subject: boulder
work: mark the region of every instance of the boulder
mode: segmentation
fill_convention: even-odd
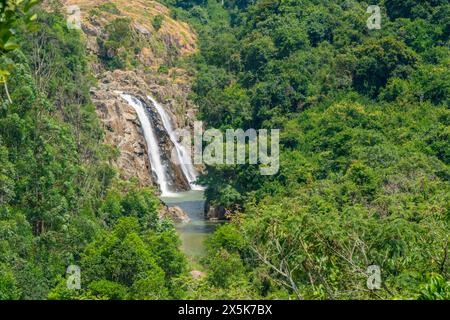
[[[138,23],[135,23],[134,26],[135,30],[139,33],[143,35],[147,36],[151,35],[151,33],[149,29],[148,29],[144,26]]]
[[[160,211],[159,215],[161,219],[169,219],[178,224],[185,224],[190,222],[191,221],[189,217],[186,212],[181,209],[181,208],[176,206],[172,207],[164,206]]]

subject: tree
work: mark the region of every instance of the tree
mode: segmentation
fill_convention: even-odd
[[[372,97],[377,96],[380,91],[387,83],[390,78],[394,76],[404,78],[408,76],[412,71],[417,61],[417,57],[415,53],[401,42],[396,40],[391,37],[385,37],[380,39],[371,39],[362,45],[355,49],[355,54],[358,60],[354,73],[354,80],[353,82],[355,89],[362,93],[367,94]]]
[[[427,17],[427,15],[430,15],[433,8],[439,6],[447,5],[449,3],[444,0],[424,0],[426,1],[412,0],[399,1],[391,0],[386,0],[385,5],[387,9],[387,12],[390,18],[394,19],[402,17],[403,18],[408,18]]]
[[[81,261],[81,267],[85,272],[84,282],[88,283],[106,280],[118,287],[119,285],[126,289],[130,299],[161,299],[168,298],[168,291],[165,285],[165,273],[157,263],[154,249],[149,246],[139,234],[140,227],[137,219],[133,217],[127,217],[125,218],[120,218],[111,234],[107,234],[97,241],[89,245],[86,250]]]
[[[2,55],[6,52],[19,48],[16,37],[16,29],[19,22],[25,25],[30,31],[36,29],[38,25],[35,21],[38,16],[32,12],[32,8],[40,2],[40,0],[0,0],[0,54]],[[10,103],[12,103],[7,84],[7,79],[10,74],[8,70],[0,69],[0,84],[3,84]]]

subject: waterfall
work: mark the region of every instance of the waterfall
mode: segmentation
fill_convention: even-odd
[[[148,95],[148,98],[153,104],[155,108],[160,116],[162,120],[163,125],[171,140],[175,148],[178,161],[185,177],[188,180],[191,190],[205,190],[202,186],[195,184],[198,174],[196,170],[193,165],[192,161],[191,154],[182,143],[180,143],[176,132],[172,124],[171,118],[164,108],[152,97]]]
[[[153,128],[149,119],[148,114],[145,107],[141,101],[130,95],[125,94],[121,94],[121,97],[129,103],[135,110],[137,114],[140,121],[145,139],[148,149],[148,154],[150,162],[152,169],[155,173],[163,196],[170,194],[169,184],[167,179],[165,167],[162,164],[160,150],[158,142]]]

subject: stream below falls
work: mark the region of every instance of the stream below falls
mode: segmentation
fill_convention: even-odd
[[[186,212],[191,221],[186,224],[176,224],[175,226],[180,236],[182,243],[182,251],[188,256],[194,258],[200,258],[205,252],[205,244],[204,242],[208,235],[212,233],[223,222],[217,221],[210,221],[205,219],[204,210],[205,205],[204,192],[197,190],[193,190],[191,191],[183,192],[161,197],[161,200],[166,203],[167,206],[171,207],[178,206]]]

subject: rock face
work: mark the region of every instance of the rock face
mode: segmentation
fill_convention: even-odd
[[[189,184],[185,177],[179,164],[175,163],[176,158],[172,157],[174,146],[168,134],[165,130],[161,118],[147,95],[157,93],[155,85],[150,86],[146,83],[142,74],[132,71],[116,70],[112,72],[106,72],[100,80],[99,87],[90,89],[93,101],[97,107],[97,112],[106,129],[106,143],[117,146],[120,152],[119,158],[114,164],[121,172],[121,177],[127,180],[135,176],[142,186],[151,186],[156,179],[152,174],[151,166],[148,156],[148,150],[143,136],[140,122],[134,109],[120,97],[120,92],[131,94],[143,102],[146,107],[151,122],[159,141],[163,164],[168,170],[170,187],[174,191],[189,191]]]
[[[178,224],[186,224],[190,222],[191,221],[187,214],[180,208],[176,206],[174,207],[170,207],[164,206],[160,211],[159,215],[161,219],[169,219]]]

